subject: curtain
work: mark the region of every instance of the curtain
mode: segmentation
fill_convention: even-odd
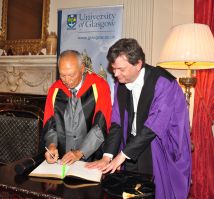
[[[191,199],[209,199],[214,198],[214,137],[212,134],[212,126],[214,119],[214,68],[209,70],[199,70],[196,72],[197,82],[195,89],[194,106],[194,110],[192,128],[192,139],[194,146],[194,150],[192,154],[192,183],[190,195],[191,195]],[[214,33],[214,0],[194,0],[194,19],[195,23],[201,23],[209,25],[211,29],[212,33]]]

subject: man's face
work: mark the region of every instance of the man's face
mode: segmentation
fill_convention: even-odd
[[[137,77],[139,73],[140,69],[141,71],[142,62],[140,59],[136,65],[129,64],[128,60],[125,55],[121,55],[116,58],[114,63],[112,65],[113,72],[115,77],[117,78],[120,83],[125,83],[123,84],[134,82]]]
[[[83,65],[81,66],[79,65],[79,61],[77,57],[74,55],[71,55],[64,57],[60,59],[59,64],[59,70],[60,78],[67,88],[70,89],[75,87],[80,83],[82,79],[82,75],[84,71],[84,67]]]

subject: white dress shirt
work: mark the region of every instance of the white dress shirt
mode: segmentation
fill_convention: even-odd
[[[136,136],[136,116],[138,103],[140,96],[142,88],[144,84],[144,78],[145,72],[145,68],[142,68],[138,76],[134,82],[128,83],[124,85],[126,86],[128,90],[132,91],[133,100],[134,112],[134,117],[133,121],[131,134],[135,136]]]
[[[137,111],[138,103],[140,96],[142,88],[144,84],[144,82],[145,68],[143,67],[140,72],[138,76],[134,82],[129,83],[125,84],[128,90],[132,91],[133,100],[134,112],[134,118],[133,120],[131,134],[135,136],[136,136],[136,121]],[[102,155],[110,157],[112,160],[113,156],[113,155],[108,153],[105,153]],[[121,151],[121,152],[127,159],[131,159],[127,156]]]

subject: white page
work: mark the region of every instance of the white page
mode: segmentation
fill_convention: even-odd
[[[36,174],[39,174],[41,176],[48,176],[52,177],[56,176],[61,177],[62,175],[62,167],[64,166],[57,163],[51,164],[47,163],[47,162],[45,159],[44,161],[28,175],[33,176],[39,176]]]
[[[70,164],[70,168],[68,168],[68,169],[67,175],[77,176],[78,177],[89,180],[97,182],[101,182],[100,181],[102,174],[102,172],[100,170],[96,169],[89,169],[85,167],[86,162],[81,161],[78,161],[74,162],[71,166]]]

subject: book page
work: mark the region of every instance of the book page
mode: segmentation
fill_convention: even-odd
[[[62,175],[62,167],[64,166],[57,163],[51,164],[47,163],[47,162],[45,159],[41,164],[30,173],[29,176],[44,177],[51,177],[58,178],[62,179],[63,178]]]
[[[88,181],[100,182],[102,174],[102,172],[100,170],[96,169],[89,169],[85,167],[86,162],[82,161],[78,161],[74,162],[71,166],[70,164],[70,168],[68,168],[67,175],[75,176],[83,179],[90,180]]]

